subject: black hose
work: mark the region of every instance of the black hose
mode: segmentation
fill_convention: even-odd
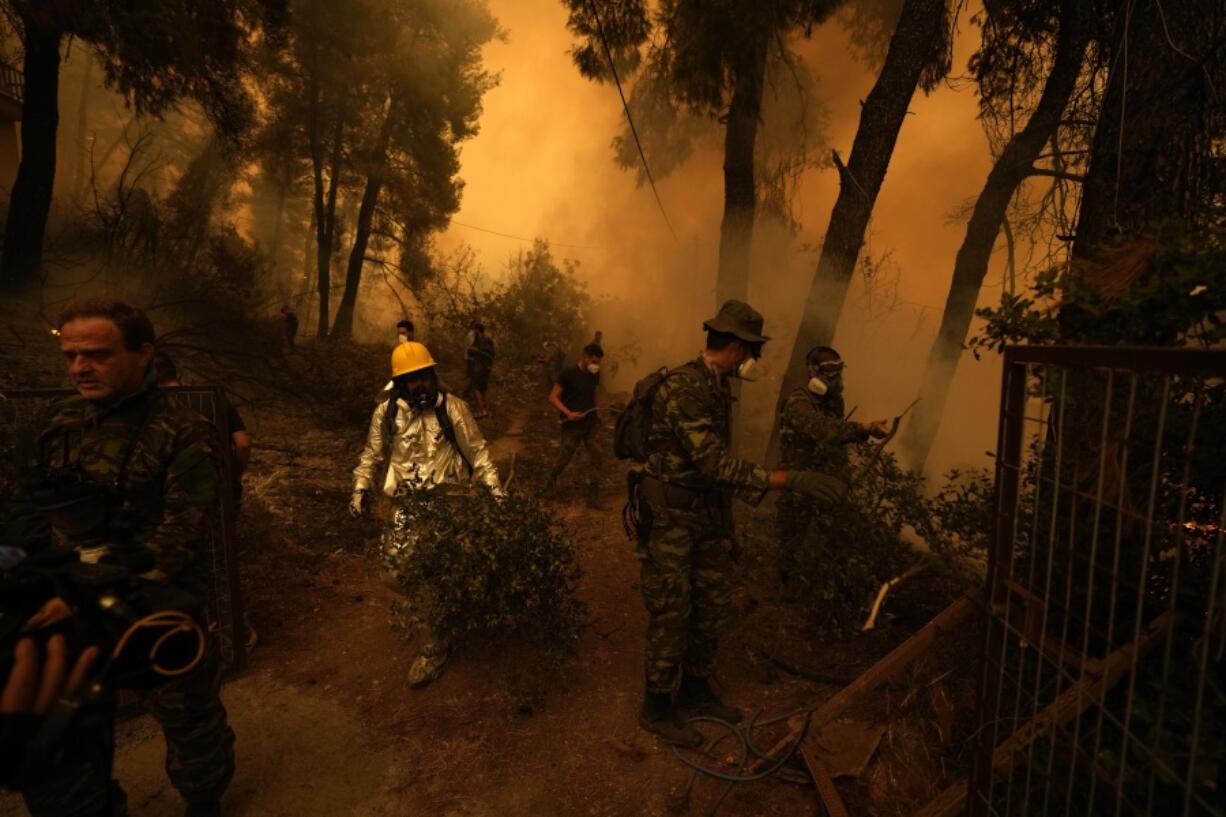
[[[731,774],[702,764],[685,756],[676,744],[672,748],[677,758],[692,771],[684,796],[688,797],[699,774],[724,782],[725,786],[706,814],[713,816],[735,784],[752,782],[768,778],[790,762],[809,731],[813,709],[801,709],[758,723],[762,710],[757,711],[743,727],[721,719],[709,716],[701,716],[688,719],[687,723],[708,723],[721,727],[725,732],[708,742],[701,751],[699,758],[707,757],[720,743],[729,738],[735,738],[740,745],[739,756],[735,764],[735,771]],[[774,764],[763,770],[746,776],[743,771],[751,756],[764,760],[769,756],[754,744],[752,737],[754,730],[781,722],[800,714],[804,714],[804,722],[795,739]]]

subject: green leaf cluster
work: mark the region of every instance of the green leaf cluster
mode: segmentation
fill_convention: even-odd
[[[405,598],[397,613],[398,621],[410,629],[423,625],[447,640],[471,636],[526,639],[555,650],[573,650],[588,619],[587,606],[576,596],[575,585],[581,574],[576,562],[576,550],[557,519],[538,502],[514,493],[500,500],[485,492],[459,497],[436,492],[419,492],[398,498],[394,524],[386,533],[377,556],[385,573],[392,575]]]
[[[1010,343],[1061,343],[1111,345],[1212,346],[1226,339],[1226,228],[1195,232],[1173,227],[1161,231],[1154,242],[1121,248],[1104,264],[1075,264],[1066,269],[1049,269],[1036,276],[1027,294],[1005,294],[999,307],[982,308],[975,313],[987,323],[967,344],[977,355],[983,350],[998,350]]]
[[[876,460],[867,444],[859,446],[864,462],[845,501],[821,508],[805,536],[792,550],[780,553],[781,564],[798,598],[802,600],[817,627],[846,635],[859,629],[880,585],[905,571],[918,557],[902,535],[907,525],[918,529],[930,527],[928,506],[924,497],[922,476],[901,468],[893,455],[885,452]]]
[[[441,263],[438,276],[420,293],[425,311],[432,316],[429,346],[445,359],[463,349],[463,339],[473,320],[480,320],[497,345],[495,372],[500,381],[510,370],[535,366],[535,358],[545,337],[554,337],[566,348],[586,341],[592,300],[578,274],[579,262],[556,259],[546,241],[537,240],[531,249],[511,257],[507,265],[505,278],[495,281],[479,267],[471,253],[461,253]]]

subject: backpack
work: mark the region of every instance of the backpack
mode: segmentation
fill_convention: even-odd
[[[677,373],[684,371],[684,367],[672,370],[663,367],[654,371],[636,383],[631,399],[617,417],[614,433],[614,453],[617,458],[632,460],[644,464],[652,452],[649,449],[653,405],[656,394],[665,381]]]

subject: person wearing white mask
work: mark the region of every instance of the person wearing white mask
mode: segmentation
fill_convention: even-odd
[[[396,326],[397,330],[397,344],[415,341],[415,330],[414,325],[411,321],[406,319],[398,322]]]
[[[545,495],[554,496],[558,478],[569,464],[577,449],[582,445],[587,455],[589,471],[587,505],[598,509],[602,459],[596,439],[600,427],[597,414],[596,392],[600,381],[599,373],[604,353],[599,345],[593,343],[586,346],[576,366],[565,368],[558,376],[549,395],[549,403],[560,412],[561,442],[558,457],[548,479]]]
[[[847,420],[843,394],[845,365],[837,350],[827,346],[819,346],[809,351],[806,357],[807,380],[788,394],[780,404],[779,421],[782,468],[818,470],[846,480],[851,475],[850,446],[874,438],[881,439],[889,434],[889,424],[885,420],[863,423]],[[781,546],[780,575],[786,586],[795,578],[787,557],[803,544],[817,519],[829,511],[818,504],[793,496],[782,496],[777,503],[776,532]]]
[[[735,456],[730,449],[732,438],[733,381],[755,379],[764,343],[764,317],[745,302],[730,299],[703,326],[707,336],[703,354],[684,365],[652,374],[635,386],[635,399],[620,418],[616,449],[643,464],[627,476],[628,501],[623,513],[624,523],[637,540],[636,554],[641,562],[640,589],[648,616],[645,650],[645,693],[638,724],[668,743],[697,747],[705,740],[687,719],[706,715],[730,722],[740,721],[743,712],[723,702],[713,685],[720,633],[731,614],[734,580],[740,572],[732,560],[734,532],[732,500],[736,497],[757,504],[769,490],[792,491],[827,504],[839,501],[847,487],[839,478],[813,470],[772,470]]]

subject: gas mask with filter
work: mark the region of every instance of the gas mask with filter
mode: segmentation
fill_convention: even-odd
[[[813,373],[808,383],[809,390],[814,394],[820,397],[840,397],[843,390],[843,372],[845,365],[842,361],[825,361],[820,363],[810,363]]]

